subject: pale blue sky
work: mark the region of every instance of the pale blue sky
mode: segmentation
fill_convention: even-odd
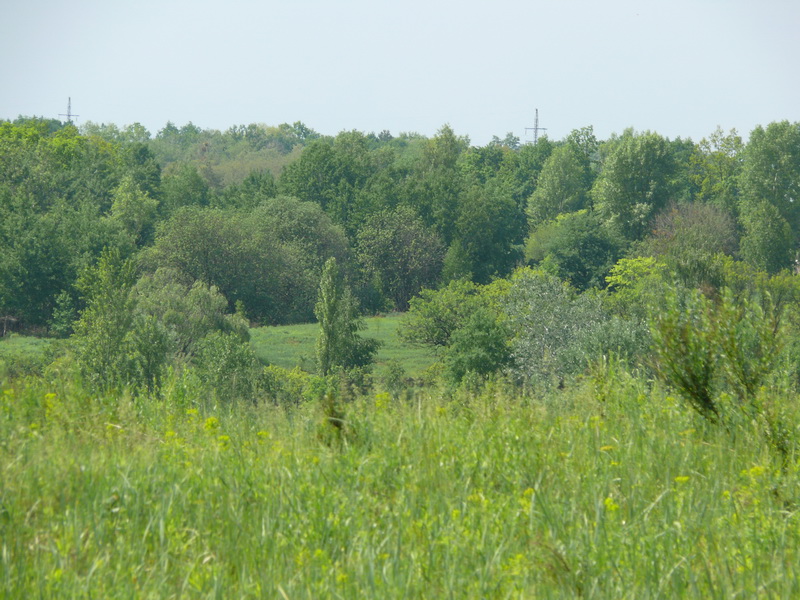
[[[66,112],[68,96],[80,122],[143,123],[154,135],[167,121],[223,130],[234,124],[301,122],[325,134],[346,130],[435,133],[445,122],[480,146],[510,131],[523,139],[537,108],[551,138],[560,139],[576,128],[592,124],[601,139],[630,127],[699,140],[719,126],[746,134],[756,125],[784,119],[800,122],[800,0],[591,0],[530,1],[368,0],[217,1],[201,0],[4,0],[0,15],[4,24],[0,44],[0,118],[13,118],[20,114],[54,117]]]

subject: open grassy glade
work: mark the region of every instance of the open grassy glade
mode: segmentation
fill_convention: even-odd
[[[11,598],[34,597],[317,597],[503,597],[507,598],[796,597],[800,594],[797,456],[780,462],[758,427],[744,424],[733,432],[710,425],[657,385],[619,369],[601,369],[569,389],[533,399],[498,381],[469,390],[429,388],[402,402],[381,391],[338,403],[344,427],[331,427],[319,402],[288,405],[217,404],[187,379],[168,382],[160,399],[120,393],[92,397],[73,379],[3,381],[0,412],[0,595]],[[796,397],[775,398],[792,411],[789,422],[797,424]]]
[[[250,330],[251,342],[257,357],[264,363],[287,369],[298,367],[313,372],[315,368],[314,348],[319,331],[319,325],[315,323],[293,325],[258,327]],[[434,361],[433,355],[408,346],[401,341],[397,332],[404,317],[399,313],[363,318],[365,327],[362,334],[366,337],[378,340],[380,344],[375,359],[377,374],[381,374],[389,364],[396,363],[411,377],[421,377]]]

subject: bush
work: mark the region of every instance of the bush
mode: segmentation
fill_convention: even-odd
[[[613,318],[605,308],[600,295],[593,293],[578,294],[573,288],[553,275],[529,269],[520,269],[513,278],[506,306],[510,329],[516,334],[511,343],[513,364],[512,371],[520,379],[531,384],[547,386],[563,382],[565,378],[585,370],[590,361],[612,352],[623,358],[635,356],[641,351],[644,332],[635,322],[619,317]]]
[[[262,385],[262,367],[251,346],[234,334],[228,334],[220,332],[212,332],[203,338],[199,345],[199,351],[195,361],[197,372],[203,384],[213,392],[219,401],[251,400],[256,404]]]
[[[762,411],[758,401],[758,390],[767,383],[778,362],[784,346],[781,313],[775,310],[768,294],[761,299],[744,296],[737,300],[731,291],[725,288],[717,305],[697,290],[684,290],[667,296],[664,304],[654,314],[651,321],[654,348],[661,377],[679,392],[699,414],[714,422],[736,418],[735,412],[742,412],[755,417]],[[739,401],[733,404],[722,402],[723,392],[727,395],[733,394]]]
[[[652,323],[652,336],[660,376],[681,394],[698,413],[712,421],[720,419],[720,411],[715,398],[717,379],[717,362],[718,352],[715,327],[710,300],[697,290],[689,290],[679,294],[670,294],[665,299],[665,304],[655,313]]]

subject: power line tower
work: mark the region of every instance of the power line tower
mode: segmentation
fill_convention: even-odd
[[[71,97],[69,97],[68,100],[68,107],[67,112],[66,114],[62,113],[59,114],[59,116],[63,116],[67,117],[68,123],[72,124],[72,119],[73,117],[77,117],[80,115],[76,115],[72,113],[71,108]]]
[[[525,127],[526,136],[528,131],[533,131],[534,138],[533,139],[534,146],[538,140],[538,136],[540,131],[545,131],[548,129],[543,127],[539,127],[539,123],[538,108],[536,108],[535,111],[534,127]]]

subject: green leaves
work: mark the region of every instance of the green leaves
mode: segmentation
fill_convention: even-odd
[[[317,343],[317,366],[319,374],[326,376],[338,368],[348,369],[365,366],[371,363],[378,346],[377,340],[361,338],[358,332],[362,325],[358,315],[357,305],[350,291],[341,280],[335,257],[326,262],[320,282],[319,296],[315,309],[315,314],[320,325],[320,331]]]
[[[75,326],[70,342],[79,368],[85,380],[96,390],[121,389],[128,386],[153,390],[158,388],[168,367],[180,368],[192,362],[204,365],[215,363],[213,371],[225,364],[235,369],[227,375],[236,378],[241,359],[226,362],[230,352],[239,357],[249,351],[247,324],[238,316],[225,314],[226,299],[214,288],[197,281],[190,287],[181,282],[178,273],[162,269],[137,281],[133,259],[123,259],[118,249],[105,249],[97,264],[82,275],[78,286],[86,298],[86,307]],[[226,336],[224,341],[215,344],[204,340],[211,334]],[[208,377],[216,384],[223,380],[219,374]],[[233,348],[237,344],[245,348]]]
[[[603,162],[602,171],[592,190],[595,207],[609,226],[628,239],[639,239],[646,233],[648,224],[658,211],[666,206],[672,190],[672,182],[677,166],[667,141],[658,134],[649,132],[638,133],[628,130],[621,137],[606,144],[608,153]]]
[[[86,298],[87,305],[76,325],[72,341],[79,367],[85,378],[93,385],[101,389],[120,388],[133,382],[135,367],[135,346],[132,334],[134,319],[135,300],[130,293],[136,279],[134,264],[130,259],[123,259],[117,249],[104,249],[97,266],[86,271],[77,285]]]
[[[711,421],[717,421],[721,415],[715,398],[718,352],[716,341],[717,334],[710,301],[698,290],[690,290],[679,295],[672,294],[666,297],[666,305],[655,312],[652,328],[652,337],[661,376],[681,394],[695,410]]]
[[[392,211],[381,211],[369,218],[358,234],[358,251],[359,259],[378,286],[381,293],[392,302],[395,309],[401,311],[407,310],[410,299],[423,288],[435,286],[441,272],[444,255],[444,249],[438,234],[425,226],[413,210],[404,205]]]
[[[570,286],[551,274],[529,269],[519,269],[514,275],[505,306],[510,330],[514,332],[512,343],[513,371],[522,381],[539,386],[550,386],[585,369],[589,361],[612,352],[623,357],[635,356],[640,349],[642,334],[635,322],[612,316],[604,307],[599,296],[590,292],[579,294]]]
[[[729,419],[733,416],[731,407],[721,402],[721,392],[728,389],[739,398],[738,408],[756,414],[760,411],[757,402],[759,388],[766,383],[775,366],[784,345],[780,312],[774,310],[770,296],[766,295],[760,299],[743,297],[738,299],[726,288],[717,304],[697,290],[684,290],[667,295],[664,304],[654,311],[651,322],[653,342],[660,374],[665,381],[676,389],[699,414],[713,422]]]

